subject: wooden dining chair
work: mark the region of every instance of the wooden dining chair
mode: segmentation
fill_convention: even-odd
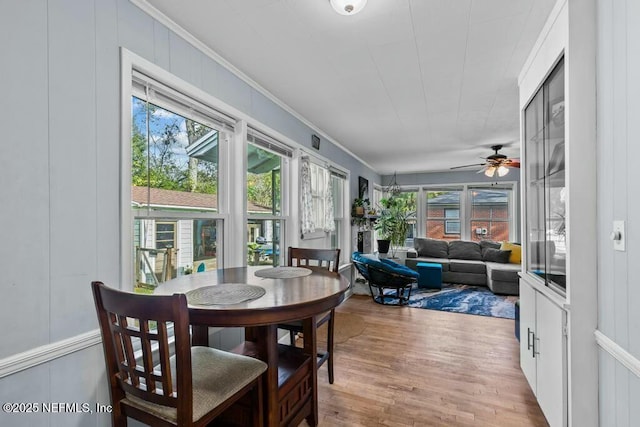
[[[246,404],[244,400],[251,400],[251,417],[239,410],[237,415],[243,425],[263,426],[262,387],[261,378],[268,365],[259,360],[206,347],[190,347],[189,316],[185,294],[162,296],[132,294],[110,288],[97,281],[91,283],[101,331],[112,406],[112,421],[114,426],[127,426],[127,416],[152,426],[197,426],[206,425],[236,402]],[[171,356],[170,331],[171,324],[173,331],[175,354]]]
[[[288,247],[288,265],[291,266],[322,268],[338,274],[340,249],[320,249],[298,248]],[[335,313],[334,308],[329,311],[319,316],[316,322],[316,329],[327,322],[327,333],[326,350],[318,353],[318,368],[327,362],[329,383],[333,384],[334,380],[333,359]],[[303,328],[302,321],[294,321],[285,323],[278,324],[278,328],[288,330],[290,335],[291,345],[295,345],[295,339],[297,334],[302,333]]]

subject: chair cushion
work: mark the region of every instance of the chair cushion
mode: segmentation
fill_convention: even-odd
[[[449,244],[449,259],[476,260],[482,260],[482,255],[479,243],[468,241],[450,241]]]
[[[419,257],[448,258],[449,256],[449,245],[447,241],[426,238],[422,238],[416,237],[414,240],[414,245]]]
[[[482,251],[482,257],[484,261],[494,262],[499,263],[509,263],[510,256],[511,254],[511,250],[506,250],[504,251],[499,249],[489,248],[483,248]]]
[[[262,361],[249,357],[235,354],[207,347],[191,347],[192,367],[193,411],[193,421],[198,420],[214,409],[259,376],[267,369],[267,365]],[[153,414],[175,424],[177,420],[177,409],[148,402],[135,396],[128,394],[123,402]],[[170,360],[173,381],[176,382],[175,355]]]
[[[411,268],[388,259],[380,259],[381,262],[386,265],[388,269],[389,269],[394,273],[412,277],[417,278],[419,277],[419,274]]]

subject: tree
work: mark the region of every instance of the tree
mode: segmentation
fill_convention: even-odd
[[[183,191],[191,191],[210,194],[217,194],[217,164],[188,157],[185,150],[187,146],[213,130],[207,126],[138,99],[134,97],[133,106],[134,114],[132,128],[132,185]]]

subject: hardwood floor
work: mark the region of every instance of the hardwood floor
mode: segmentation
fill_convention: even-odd
[[[328,384],[325,364],[318,373],[320,426],[547,426],[546,421],[519,367],[519,351],[512,320],[403,307],[383,306],[373,303],[368,296],[352,296],[336,310],[358,314],[364,318],[367,326],[362,334],[335,345],[335,384]]]

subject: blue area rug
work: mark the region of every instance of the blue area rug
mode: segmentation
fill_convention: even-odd
[[[518,296],[509,296],[495,295],[486,287],[452,284],[443,284],[442,290],[437,290],[418,288],[414,285],[409,302],[407,306],[411,307],[486,316],[513,319],[515,318],[515,302]]]

